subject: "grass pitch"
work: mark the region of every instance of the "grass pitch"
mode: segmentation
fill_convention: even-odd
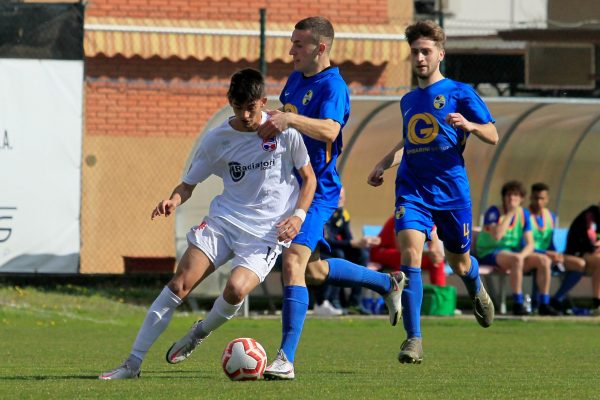
[[[127,355],[138,328],[145,315],[146,308],[87,293],[71,294],[27,288],[4,287],[0,292],[0,399],[42,398],[47,399],[88,398],[151,399],[184,398],[223,399],[433,399],[557,399],[561,398],[582,399],[597,398],[600,373],[599,319],[498,319],[490,329],[481,329],[472,318],[424,319],[423,326],[425,355],[422,365],[400,365],[396,358],[404,333],[401,327],[390,327],[387,318],[344,317],[337,319],[307,319],[296,362],[296,380],[289,382],[231,382],[223,375],[220,364],[221,352],[230,339],[246,336],[256,338],[265,348],[272,360],[280,340],[280,322],[278,318],[234,319],[212,335],[187,362],[171,366],[164,361],[164,354],[172,342],[186,332],[195,317],[184,313],[177,314],[169,327],[150,351],[143,366],[141,379],[130,381],[98,381],[97,374],[118,365]]]

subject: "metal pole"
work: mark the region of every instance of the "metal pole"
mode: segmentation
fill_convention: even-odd
[[[265,57],[265,53],[266,33],[265,35],[266,27],[266,8],[260,8],[260,56],[259,61],[260,71],[263,76],[266,80],[267,70],[267,66]]]
[[[438,8],[437,13],[439,26],[443,29],[444,27],[444,19],[443,4],[443,0],[438,0],[437,2]],[[446,71],[445,64],[445,60],[441,62],[440,67],[440,71],[442,75],[445,75],[445,69]]]

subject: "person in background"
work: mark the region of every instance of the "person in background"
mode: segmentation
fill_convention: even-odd
[[[541,181],[531,186],[530,202],[529,207],[534,245],[535,253],[544,254],[550,259],[553,266],[559,266],[566,271],[565,275],[557,292],[550,300],[551,306],[558,311],[565,313],[568,307],[565,302],[565,298],[569,290],[578,282],[584,271],[585,267],[585,261],[583,258],[558,252],[555,247],[553,241],[557,218],[547,207],[549,200],[549,186]],[[534,281],[534,287],[537,287]]]
[[[369,259],[368,249],[380,243],[380,237],[364,236],[359,239],[354,239],[350,225],[350,214],[345,207],[346,199],[345,190],[342,186],[337,209],[324,227],[324,236],[329,246],[328,250],[326,246],[321,246],[321,255],[323,259],[336,258],[345,259],[357,265],[367,266]],[[315,300],[314,313],[318,315],[328,315],[330,306],[340,311],[341,305],[340,299],[342,292],[339,286],[325,284],[320,286],[313,287],[315,291]],[[362,286],[356,285],[351,288],[350,297],[347,302],[347,306],[350,313],[366,313],[361,307],[362,293]],[[324,292],[319,293],[320,289]]]
[[[384,270],[389,270],[396,271],[400,269],[401,263],[401,254],[396,243],[396,238],[394,228],[394,216],[391,216],[385,223],[379,234],[380,243],[370,248],[369,260],[374,263],[381,265]],[[443,246],[437,235],[435,227],[431,234],[431,240],[428,245],[424,250],[420,269],[428,271],[431,285],[445,286],[446,282],[445,265],[443,253]]]
[[[503,185],[501,191],[502,203],[501,210],[496,206],[489,207],[484,216],[484,224],[482,232],[478,236],[476,246],[477,254],[482,264],[496,265],[503,272],[510,272],[509,279],[513,295],[513,315],[527,315],[531,312],[524,306],[524,296],[522,290],[523,275],[534,270],[536,271],[536,281],[540,292],[538,296],[539,315],[559,315],[557,311],[549,304],[550,299],[551,261],[546,255],[534,252],[534,240],[531,228],[531,217],[529,211],[521,206],[526,192],[521,182],[515,181],[509,181]]]
[[[581,212],[572,222],[567,235],[567,243],[565,254],[574,256],[581,257],[585,260],[585,268],[583,273],[573,277],[569,287],[565,287],[563,291],[568,292],[584,274],[592,277],[592,315],[596,316],[600,316],[600,203],[597,205],[592,205]],[[561,293],[562,286],[557,294]]]

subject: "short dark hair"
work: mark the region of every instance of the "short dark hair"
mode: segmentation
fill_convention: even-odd
[[[234,103],[242,105],[256,101],[264,97],[265,95],[265,82],[261,72],[251,68],[245,68],[233,74],[227,94],[227,97],[230,103]]]
[[[501,192],[503,199],[505,195],[512,192],[516,192],[520,194],[521,197],[525,197],[526,193],[526,190],[523,184],[519,181],[513,180],[514,181],[509,181],[505,183],[502,187]]]
[[[294,28],[297,30],[306,30],[311,31],[313,39],[317,45],[321,42],[325,42],[329,51],[332,45],[333,41],[335,35],[333,26],[331,22],[327,19],[323,17],[319,16],[311,17],[303,19],[296,24]]]
[[[443,49],[445,45],[446,37],[444,30],[435,22],[431,20],[422,20],[408,26],[405,30],[405,35],[409,44],[410,45],[420,38],[427,38],[435,42],[437,46]]]
[[[531,191],[532,193],[545,191],[549,191],[549,186],[546,184],[542,182],[536,182],[538,183],[534,183],[531,187]]]

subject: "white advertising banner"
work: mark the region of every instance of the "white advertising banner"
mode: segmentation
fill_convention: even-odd
[[[80,221],[83,65],[83,61],[11,59],[0,59],[0,273],[78,273],[80,241]]]

